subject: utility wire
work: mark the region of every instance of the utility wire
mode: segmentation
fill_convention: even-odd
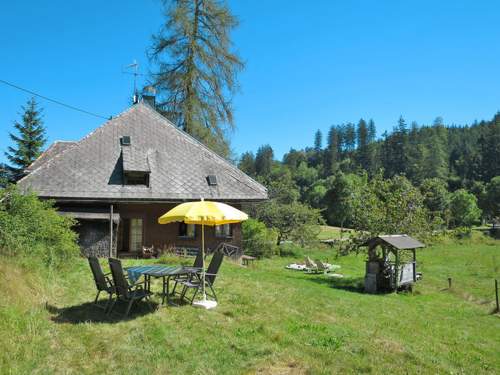
[[[66,104],[57,100],[53,99],[47,97],[27,89],[21,87],[7,81],[0,79],[0,83],[2,83],[6,85],[25,92],[43,99],[73,110],[93,116],[99,118],[105,119],[107,120],[111,118],[111,116],[107,117],[75,107],[71,105]]]

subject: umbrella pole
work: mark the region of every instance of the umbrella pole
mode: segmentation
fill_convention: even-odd
[[[206,301],[205,279],[205,253],[204,234],[204,224],[202,224],[202,269],[202,287],[203,297],[203,301]]]

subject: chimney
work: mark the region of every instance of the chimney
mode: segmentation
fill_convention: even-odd
[[[155,104],[156,90],[153,85],[148,85],[143,88],[142,96],[142,100],[149,105],[154,108],[156,107]]]

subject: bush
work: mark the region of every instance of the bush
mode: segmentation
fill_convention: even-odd
[[[460,189],[452,193],[450,204],[451,220],[452,227],[470,227],[480,221],[481,215],[481,211],[477,205],[477,198],[472,194],[463,189]]]
[[[0,191],[0,254],[8,256],[25,257],[35,261],[39,260],[45,265],[50,267],[61,265],[79,254],[79,249],[76,241],[78,235],[70,228],[76,223],[73,219],[59,215],[53,207],[53,203],[49,201],[40,201],[35,194],[22,194],[13,186]]]
[[[324,223],[320,210],[311,208],[307,205],[297,202],[286,204],[280,203],[274,199],[259,206],[257,213],[258,219],[262,221],[268,228],[272,228],[277,233],[276,240],[277,246],[283,241],[290,240],[297,241],[303,245],[312,239],[316,239],[320,229],[318,226]]]
[[[261,258],[262,257],[270,257],[277,254],[277,248],[276,241],[277,235],[274,231],[267,228],[264,223],[254,219],[249,219],[242,223],[242,232],[244,248],[246,254]]]

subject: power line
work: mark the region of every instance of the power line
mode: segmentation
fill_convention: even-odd
[[[68,104],[66,104],[57,100],[49,98],[43,95],[37,93],[33,91],[26,89],[14,84],[4,80],[0,79],[0,83],[2,83],[6,85],[22,91],[46,100],[73,110],[93,116],[99,118],[105,119],[107,120],[111,118],[111,116],[108,117],[97,114]]]

